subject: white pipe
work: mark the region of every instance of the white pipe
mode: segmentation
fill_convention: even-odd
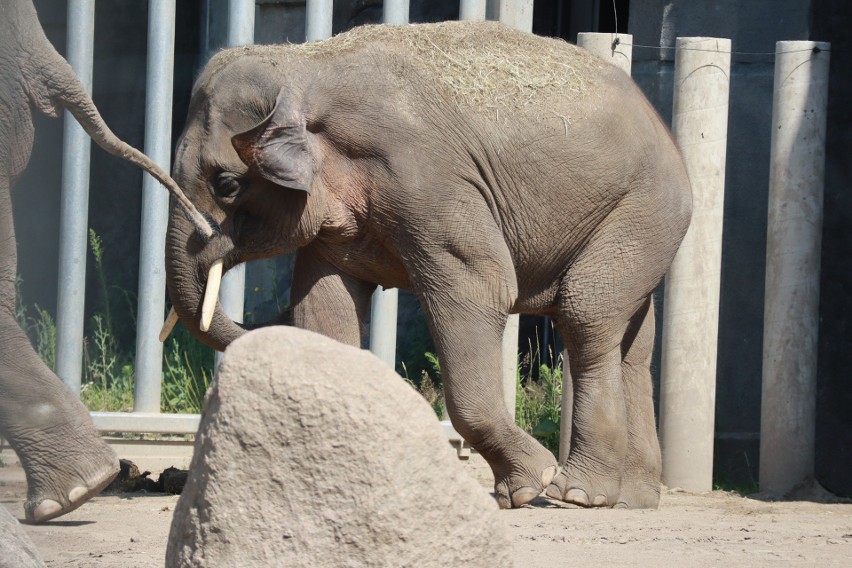
[[[333,0],[307,0],[306,5],[306,42],[324,39],[331,37],[332,33],[332,26],[333,4]]]
[[[785,494],[797,484],[814,476],[817,350],[819,313],[820,260],[830,44],[824,42],[784,41],[776,44],[771,144],[765,294],[759,483],[762,490]]]
[[[673,133],[682,151],[691,182],[693,195],[693,215],[692,222],[666,278],[663,324],[660,409],[660,438],[663,457],[663,480],[666,485],[694,492],[705,492],[712,489],[715,398],[724,194],[730,66],[730,40],[713,38],[678,38],[676,42],[673,113]]]
[[[165,244],[168,218],[169,196],[150,175],[144,173],[141,221],[139,281],[138,289],[134,400],[134,412],[160,412],[163,345],[158,338],[165,305]],[[167,172],[170,168],[176,0],[150,0],[149,5],[148,32],[148,48],[145,126],[145,153]]]
[[[79,394],[81,386],[83,347],[86,268],[88,229],[89,176],[91,140],[69,112],[64,112],[62,175],[60,209],[56,355],[56,373],[72,391]],[[95,8],[94,0],[68,0],[67,49],[67,60],[89,93],[92,89],[94,20]]]
[[[587,50],[621,69],[630,76],[631,74],[632,56],[632,34],[626,34],[604,33],[582,32],[578,34],[577,45]]]

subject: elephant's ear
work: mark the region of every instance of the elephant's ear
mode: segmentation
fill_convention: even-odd
[[[232,143],[238,155],[243,162],[266,179],[281,186],[310,193],[313,179],[313,160],[307,137],[305,116],[293,102],[292,98],[282,90],[276,100],[276,105],[271,114],[255,127],[232,137]]]

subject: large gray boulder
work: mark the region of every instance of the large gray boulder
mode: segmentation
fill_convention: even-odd
[[[290,566],[499,567],[511,565],[510,540],[494,499],[462,470],[430,406],[391,369],[371,354],[307,331],[285,327],[271,327],[249,333],[230,345],[206,400],[187,484],[175,509],[166,558],[167,567]]]
[[[18,522],[4,507],[0,504],[0,568],[45,568],[34,546]]]

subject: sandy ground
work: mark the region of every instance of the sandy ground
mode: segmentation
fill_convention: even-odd
[[[721,492],[698,495],[666,490],[659,510],[585,510],[563,507],[541,497],[522,509],[502,512],[513,539],[514,559],[516,568],[549,568],[565,566],[686,567],[852,566],[852,503],[772,502]],[[68,515],[44,525],[25,527],[48,566],[101,567],[163,567],[165,548],[176,496],[126,494],[114,496],[101,496]],[[0,503],[19,519],[23,518],[22,500],[26,490],[23,472],[17,464],[0,467]],[[465,467],[487,487],[489,474],[485,465],[474,458]]]

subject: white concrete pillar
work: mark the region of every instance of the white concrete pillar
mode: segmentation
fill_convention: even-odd
[[[660,436],[663,458],[663,480],[666,485],[694,492],[704,492],[712,489],[716,374],[724,193],[730,71],[730,40],[714,38],[677,38],[676,43],[673,113],[673,133],[682,151],[691,182],[693,195],[693,216],[691,225],[666,278],[663,323],[660,410]]]
[[[391,289],[385,290],[379,287],[373,296],[371,306],[370,351],[395,370],[398,312],[398,289]]]
[[[622,34],[583,32],[578,34],[577,45],[620,68],[629,75],[631,74],[632,60],[632,34]],[[570,450],[570,442],[572,430],[573,404],[573,386],[570,372],[568,352],[566,348],[563,352],[563,372],[562,405],[560,428],[559,462],[563,462],[567,457]]]
[[[459,20],[486,20],[487,0],[461,0],[459,7]]]
[[[813,476],[814,462],[817,350],[819,312],[820,260],[830,43],[805,41],[783,41],[776,44],[771,146],[765,294],[759,483],[760,489],[785,494],[800,482]]]
[[[399,25],[403,25],[409,23],[409,0],[384,0],[383,5],[383,22],[388,24]]]
[[[632,46],[633,40],[632,35],[628,34],[600,33],[592,32],[582,32],[578,34],[577,45],[593,53],[603,59],[615,65],[629,75],[631,74],[632,56]]]
[[[508,26],[525,32],[532,33],[533,11],[533,0],[500,0],[496,6],[496,12],[495,17],[502,23]]]

